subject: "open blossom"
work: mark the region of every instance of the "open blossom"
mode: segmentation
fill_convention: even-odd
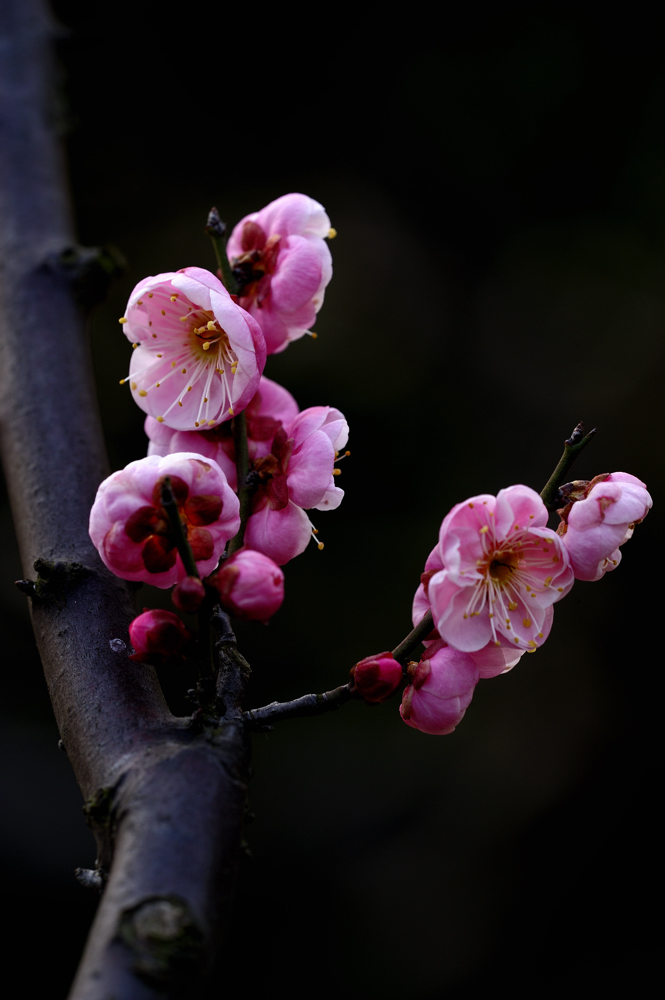
[[[245,546],[262,552],[281,565],[303,551],[311,538],[312,525],[305,510],[312,508],[319,510],[335,509],[341,502],[344,491],[335,486],[333,471],[337,453],[348,442],[348,424],[339,410],[331,407],[312,407],[301,412],[288,427],[279,429],[272,442],[270,454],[253,461],[253,468],[260,480],[252,502],[252,512],[246,524]]]
[[[511,669],[524,654],[524,650],[507,646],[496,645],[491,639],[485,647],[469,652],[479,670],[480,678],[494,677]],[[437,545],[429,555],[421,578],[421,582],[415,593],[412,611],[412,618],[414,627],[419,623],[427,612],[432,609],[428,594],[430,579],[444,567]],[[435,642],[442,644],[438,631],[435,629],[424,642],[425,647],[432,647]]]
[[[281,606],[284,596],[284,573],[271,559],[261,553],[242,548],[226,560],[218,572],[208,578],[208,584],[215,587],[219,593],[222,605],[233,615],[242,619],[257,620],[266,623]]]
[[[113,474],[100,485],[90,516],[90,536],[106,566],[119,577],[166,588],[188,576],[176,548],[168,516],[162,505],[161,492],[165,477],[170,477],[173,494],[200,574],[204,576],[215,568],[228,540],[237,533],[240,523],[238,500],[217,463],[191,453],[180,453],[164,457],[152,456],[130,463],[125,469]]]
[[[451,733],[460,722],[472,698],[479,676],[478,667],[470,655],[437,642],[424,652],[419,663],[409,668],[411,683],[404,691],[400,712],[402,719],[407,725],[433,735],[443,735]]]
[[[228,242],[227,253],[239,287],[240,304],[260,323],[269,353],[281,351],[292,341],[299,338],[310,328],[323,302],[325,289],[332,276],[331,254],[325,239],[331,232],[329,218],[319,203],[302,194],[289,194],[275,200],[258,212],[249,214],[237,224]]]
[[[266,358],[265,342],[259,324],[233,300],[219,279],[203,268],[189,267],[177,272],[170,272],[147,278],[137,284],[130,296],[125,316],[121,320],[125,333],[134,346],[128,379],[134,399],[144,412],[175,429],[184,430],[215,426],[244,409],[256,393]]]
[[[539,495],[526,486],[516,485],[503,490],[496,496],[480,495],[456,505],[444,519],[440,531],[438,550],[443,568],[431,577],[428,584],[428,597],[431,602],[434,622],[442,639],[457,649],[467,652],[482,650],[489,642],[524,650],[535,650],[547,638],[552,620],[551,606],[569,591],[575,579],[562,539],[546,527],[548,512]]]
[[[620,546],[632,536],[635,524],[643,520],[652,505],[652,499],[643,482],[629,474],[617,472],[606,475],[598,476],[587,485],[582,499],[574,499],[571,505],[560,512],[563,519],[558,530],[570,560],[576,579],[594,582],[616,567],[621,559]]]
[[[196,452],[204,457],[214,459],[224,472],[231,487],[237,490],[237,481],[235,448],[231,424],[227,421],[209,430],[179,431],[157,421],[154,417],[146,416],[145,430],[150,442],[147,454],[165,455],[179,451]],[[250,461],[269,455],[274,436],[281,427],[290,425],[298,414],[299,407],[292,395],[282,386],[262,375],[258,390],[245,409],[249,457]]]

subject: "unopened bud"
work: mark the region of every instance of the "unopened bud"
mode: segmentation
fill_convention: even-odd
[[[351,676],[355,687],[365,701],[372,703],[382,702],[391,696],[402,682],[402,667],[393,657],[391,652],[386,652],[367,657],[357,663],[351,670]]]
[[[181,611],[186,612],[195,613],[199,608],[205,596],[205,588],[199,577],[189,576],[179,582],[175,587],[171,595],[174,606]]]
[[[191,634],[176,614],[165,610],[147,610],[132,621],[129,627],[129,637],[135,651],[129,658],[136,662],[144,662],[159,666],[182,659],[183,650],[191,639]]]
[[[408,673],[411,683],[405,690],[400,711],[403,720],[407,725],[433,735],[450,734],[460,722],[472,698],[474,690],[479,678],[479,669],[471,656],[450,647],[442,646],[433,655],[427,649],[420,662],[409,664]]]
[[[221,603],[225,609],[237,618],[257,620],[267,623],[269,619],[281,606],[284,596],[284,574],[278,565],[262,553],[247,549],[240,549],[227,560],[219,571],[208,578],[207,582],[219,592]]]

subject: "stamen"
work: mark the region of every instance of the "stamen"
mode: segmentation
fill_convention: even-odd
[[[331,227],[329,230],[328,237],[330,239],[334,239],[337,235],[337,230]]]
[[[318,339],[318,335],[316,332],[307,330],[305,333],[314,339]]]
[[[120,324],[124,324],[128,322],[128,319],[125,317],[123,317],[118,320],[118,321]]]

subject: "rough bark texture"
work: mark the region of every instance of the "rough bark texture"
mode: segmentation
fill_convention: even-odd
[[[197,995],[218,944],[228,909],[236,869],[246,791],[246,743],[241,723],[233,721],[200,732],[170,714],[153,670],[112,649],[110,639],[127,639],[128,622],[136,614],[128,587],[105,570],[87,534],[88,515],[98,485],[108,471],[83,325],[73,286],[81,258],[75,249],[56,122],[52,83],[52,23],[42,0],[4,0],[0,14],[0,443],[25,575],[38,578],[32,609],[33,622],[59,730],[83,794],[99,847],[99,863],[110,874],[71,996],[77,1000]]]

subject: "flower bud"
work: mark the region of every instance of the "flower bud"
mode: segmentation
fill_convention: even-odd
[[[439,649],[431,656],[427,649],[419,663],[410,665],[408,673],[412,682],[405,690],[399,712],[407,725],[433,735],[450,734],[460,722],[471,700],[480,675],[478,667],[470,655],[447,646]]]
[[[179,582],[175,587],[171,595],[173,603],[180,611],[194,613],[198,610],[205,596],[205,588],[199,577],[189,576]]]
[[[182,659],[183,650],[191,638],[191,634],[176,614],[166,610],[147,610],[131,622],[129,629],[130,641],[135,651],[129,658],[135,662],[150,663],[155,666],[159,666]]]
[[[353,682],[356,688],[365,701],[372,703],[382,702],[391,696],[402,682],[402,667],[393,657],[391,651],[367,657],[357,663],[350,671]]]
[[[209,578],[207,582],[218,590],[221,602],[225,609],[237,618],[257,620],[267,623],[269,619],[281,606],[284,596],[284,573],[270,558],[259,552],[247,549],[240,549],[225,562],[220,570]]]

